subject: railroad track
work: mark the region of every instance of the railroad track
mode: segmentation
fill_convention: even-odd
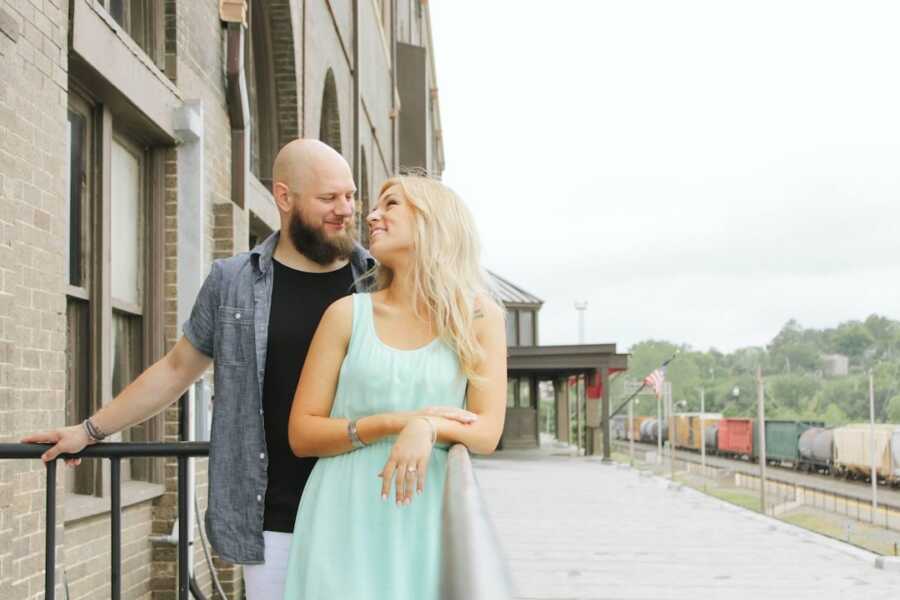
[[[870,483],[839,478],[821,474],[806,473],[779,466],[769,465],[767,472],[767,479],[784,483],[801,485],[806,488],[831,494],[835,494],[855,500],[868,502],[872,500]],[[706,459],[707,466],[759,477],[759,463],[707,454]],[[879,505],[900,511],[900,491],[879,484],[877,496]],[[701,454],[683,448],[676,450],[676,461],[701,464]],[[634,441],[635,450],[644,453],[657,452],[657,445]],[[618,452],[629,454],[629,442],[622,440],[614,440],[612,445]],[[666,449],[663,453],[664,461]]]

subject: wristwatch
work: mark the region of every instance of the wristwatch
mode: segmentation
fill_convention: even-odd
[[[357,430],[357,419],[349,420],[348,427],[348,436],[351,442],[353,450],[359,449],[367,445],[359,438]]]

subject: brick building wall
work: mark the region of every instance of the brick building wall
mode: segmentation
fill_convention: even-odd
[[[9,442],[30,431],[64,424],[65,302],[62,293],[65,176],[63,166],[67,100],[66,1],[44,2],[1,0],[0,5],[0,149],[0,343],[0,441]],[[44,467],[36,461],[1,461],[0,466],[0,597],[11,600],[31,598],[43,589],[44,535]]]
[[[158,58],[148,57],[106,11],[105,0],[0,0],[0,201],[0,443],[15,442],[26,433],[66,425],[68,347],[66,266],[69,234],[67,122],[73,87],[83,83],[90,95],[93,85],[75,79],[69,29],[74,7],[86,10],[117,35],[125,52],[137,56],[144,68],[155,73],[178,100],[202,106],[202,172],[178,170],[184,146],[155,134],[146,143],[160,160],[162,173],[157,198],[163,208],[160,251],[147,259],[161,266],[161,324],[162,352],[170,349],[181,336],[179,278],[179,207],[202,201],[202,251],[194,275],[206,275],[212,260],[248,250],[251,233],[257,237],[280,225],[264,182],[251,179],[251,200],[242,209],[231,201],[231,132],[226,95],[224,30],[216,0],[160,0],[163,35]],[[396,152],[395,95],[392,91],[390,3],[360,0],[361,101],[358,124],[353,121],[352,56],[353,17],[348,2],[273,0],[266,3],[275,111],[261,118],[272,118],[277,135],[270,151],[299,135],[319,136],[325,73],[335,73],[342,153],[351,164],[365,156],[366,196],[373,199],[382,180],[393,172]],[[123,489],[123,598],[163,600],[175,597],[175,547],[149,537],[169,535],[177,516],[176,467],[174,460],[162,462],[158,480],[131,481]],[[37,599],[43,595],[45,470],[38,460],[0,460],[0,599]],[[107,490],[96,498],[65,493],[66,470],[60,464],[57,491],[57,596],[74,598],[108,598],[110,589],[110,522]],[[117,128],[169,116],[139,114],[141,102],[121,90],[114,92],[138,108],[123,108],[100,94],[96,102],[113,107],[112,124]],[[417,0],[398,0],[397,19],[404,19],[397,38],[424,44]],[[217,574],[230,598],[241,598],[241,570],[214,557]],[[163,412],[155,440],[172,442],[181,439],[177,403]],[[205,594],[212,595],[212,578],[194,528],[193,571]],[[196,490],[201,518],[207,506],[206,460],[195,460]],[[185,197],[180,191],[187,178],[202,178],[203,198]],[[353,145],[353,130],[358,127],[359,147]],[[102,476],[108,491],[108,465]]]

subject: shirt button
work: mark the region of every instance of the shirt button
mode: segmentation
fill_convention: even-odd
[[[257,502],[262,502],[262,497],[261,495],[258,495],[256,496]]]
[[[234,318],[239,320],[240,318],[241,320],[241,313],[237,312],[239,313],[235,313]]]
[[[260,459],[263,460],[265,459],[265,455],[264,453],[260,453]]]
[[[263,409],[259,409],[259,414],[261,415],[265,414],[264,413]]]

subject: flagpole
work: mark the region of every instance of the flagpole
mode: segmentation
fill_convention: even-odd
[[[665,383],[669,414],[668,418],[669,422],[669,439],[670,477],[674,482],[675,478],[675,423],[674,408],[672,398],[672,391],[671,382],[667,381]]]
[[[629,402],[628,415],[628,428],[629,450],[629,462],[631,467],[635,466],[634,465],[634,425],[633,404]]]
[[[609,419],[613,418],[635,398],[647,385],[645,377],[641,382],[641,386],[633,393],[609,415]],[[676,351],[672,356],[661,364],[659,369],[663,369],[676,358],[678,352]]]
[[[657,457],[657,464],[662,464],[662,440],[663,432],[662,409],[662,401],[661,396],[657,393],[657,444],[658,448]]]

